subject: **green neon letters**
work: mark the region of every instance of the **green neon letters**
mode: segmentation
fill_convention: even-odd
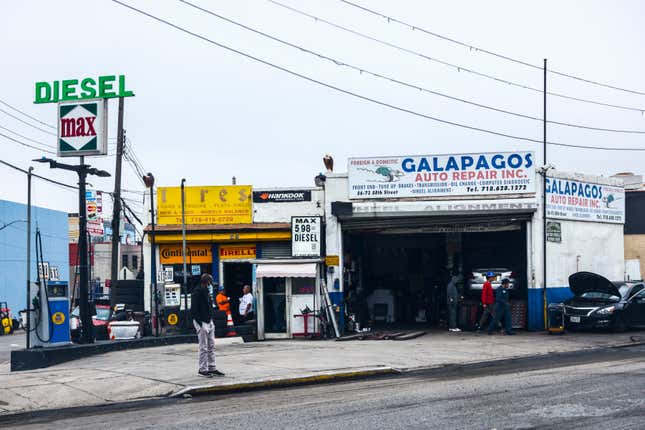
[[[45,103],[57,103],[63,101],[68,101],[99,98],[107,98],[130,97],[134,96],[133,91],[126,90],[125,75],[107,75],[105,76],[100,76],[96,79],[87,77],[81,80],[76,79],[48,82],[37,82],[35,85],[35,98],[34,103],[38,104]]]

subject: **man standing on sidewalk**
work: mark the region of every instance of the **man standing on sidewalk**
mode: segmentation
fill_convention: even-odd
[[[509,289],[510,281],[508,278],[504,278],[501,282],[501,286],[495,291],[495,315],[491,323],[488,328],[488,334],[491,335],[493,331],[497,329],[498,323],[503,318],[504,323],[503,324],[504,333],[508,335],[512,335],[516,334],[512,330],[512,324],[509,297]]]
[[[454,275],[449,283],[448,283],[446,292],[447,294],[447,302],[449,318],[449,332],[458,332],[462,331],[457,327],[457,309],[459,298],[459,293],[457,287],[457,282],[459,282],[459,276]]]
[[[481,297],[482,307],[483,305],[483,311],[477,328],[477,332],[480,333],[485,323],[489,317],[494,317],[494,305],[495,301],[493,289],[491,283],[495,276],[494,272],[488,272],[486,275],[486,280],[483,285]]]
[[[193,290],[191,301],[191,313],[193,320],[193,324],[197,333],[199,345],[199,367],[198,374],[205,377],[218,376],[223,376],[224,374],[216,369],[214,344],[215,338],[215,326],[213,320],[213,305],[211,296],[208,287],[213,284],[213,279],[210,274],[204,273],[200,279],[200,285]]]

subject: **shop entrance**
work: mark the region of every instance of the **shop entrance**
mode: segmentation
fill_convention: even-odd
[[[239,300],[243,294],[243,289],[244,285],[252,286],[252,264],[244,262],[227,262],[223,264],[224,282],[223,284],[226,289],[227,294],[231,299],[231,306],[232,316],[236,325],[239,321],[239,311],[238,313]]]
[[[512,277],[516,280],[512,298],[523,303],[526,309],[527,283],[527,242],[526,223],[510,220],[504,223],[486,224],[441,225],[421,227],[402,227],[381,225],[379,229],[354,228],[343,232],[344,266],[344,290],[348,313],[354,316],[360,327],[447,327],[447,310],[446,287],[453,274],[460,277],[458,287],[464,299],[461,303],[459,319],[462,328],[472,328],[479,312],[479,300],[482,292],[477,273],[483,270],[494,270],[501,277]]]

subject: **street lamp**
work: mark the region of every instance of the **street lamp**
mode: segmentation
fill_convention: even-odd
[[[107,177],[111,176],[109,172],[97,169],[85,164],[83,155],[80,158],[80,165],[72,165],[61,163],[49,158],[43,157],[39,159],[35,159],[32,161],[43,163],[49,163],[50,168],[56,168],[77,172],[79,179],[79,258],[80,262],[79,266],[79,292],[80,296],[79,305],[82,331],[80,341],[82,343],[94,343],[92,316],[90,314],[89,302],[88,265],[87,226],[86,203],[86,179],[87,175],[93,175],[101,177]]]
[[[146,187],[150,189],[151,221],[151,265],[150,263],[151,270],[154,308],[155,316],[155,335],[159,337],[159,310],[160,298],[158,295],[157,280],[156,271],[157,273],[156,264],[156,258],[155,226],[154,199],[154,184],[155,180],[153,174],[149,172],[144,176],[142,178]]]

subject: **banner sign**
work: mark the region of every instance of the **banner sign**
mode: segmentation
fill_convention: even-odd
[[[448,196],[479,196],[486,195],[535,193],[535,169],[533,152],[506,152],[502,153],[488,153],[448,155],[402,156],[388,157],[352,158],[348,159],[349,199],[377,199]]]
[[[319,257],[321,254],[322,222],[322,218],[318,216],[297,216],[292,218],[292,256],[297,257]]]
[[[288,191],[257,191],[253,192],[253,203],[272,203],[295,202],[300,202],[311,201],[311,190],[290,190]]]
[[[248,185],[231,185],[227,186],[203,186],[185,187],[185,212],[186,224],[251,224],[253,215],[252,206],[252,187]],[[181,202],[181,187],[158,187],[157,192],[158,216],[158,225],[181,225],[182,221]]]
[[[186,260],[187,264],[191,264],[212,263],[212,244],[191,244],[186,245]],[[161,264],[183,264],[182,244],[173,244],[171,245],[161,245],[159,248],[159,259]]]
[[[625,224],[625,193],[624,188],[615,186],[597,184],[593,183],[561,178],[547,177],[546,181],[547,203],[547,217],[552,218],[582,221],[604,222],[608,223]]]
[[[107,100],[97,99],[80,102],[61,102],[58,106],[58,125],[57,156],[64,157],[90,155],[107,155]]]
[[[87,231],[90,236],[104,236],[104,224],[102,214],[102,193],[94,191],[86,191],[86,201]]]
[[[253,245],[221,245],[219,248],[219,254],[220,260],[241,259],[252,259],[256,258],[256,245],[252,244]]]

